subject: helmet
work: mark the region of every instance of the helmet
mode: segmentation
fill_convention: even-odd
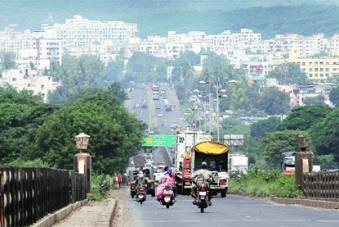
[[[204,160],[201,164],[201,168],[203,169],[207,169],[207,164]]]
[[[168,168],[170,167],[166,166],[163,168],[165,169],[163,170],[167,172]]]

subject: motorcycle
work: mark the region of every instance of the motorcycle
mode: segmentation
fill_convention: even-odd
[[[199,188],[198,189],[197,195],[196,204],[200,209],[201,213],[204,213],[204,209],[208,207],[209,203],[208,199],[209,193],[205,184],[201,184]]]
[[[162,195],[162,199],[161,204],[165,206],[166,206],[167,210],[170,206],[174,205],[175,201],[175,196],[173,190],[171,186],[166,186],[164,190]]]
[[[140,186],[137,188],[136,201],[140,203],[142,206],[142,204],[146,199],[146,190],[145,186],[141,186],[143,185]]]
[[[137,192],[136,187],[136,183],[137,182],[134,181],[130,182],[130,194],[131,198],[135,198],[134,197],[136,194],[136,190]]]

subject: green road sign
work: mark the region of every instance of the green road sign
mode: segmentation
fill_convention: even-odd
[[[142,146],[145,147],[175,147],[176,145],[176,136],[174,135],[149,135],[143,137]]]

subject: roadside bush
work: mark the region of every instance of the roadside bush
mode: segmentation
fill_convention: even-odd
[[[91,179],[91,193],[89,197],[90,200],[96,201],[100,201],[106,198],[106,197],[108,193],[111,188],[112,184],[112,179],[110,176],[106,175],[93,175]]]
[[[297,197],[301,194],[301,192],[296,185],[293,176],[289,176],[283,175],[278,171],[261,171],[257,169],[251,169],[247,175],[243,174],[239,180],[230,180],[229,185],[229,191],[231,192],[238,193],[255,196],[263,197],[267,196],[290,197],[290,198]]]

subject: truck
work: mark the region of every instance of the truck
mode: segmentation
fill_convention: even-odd
[[[294,175],[295,171],[295,156],[296,152],[290,151],[292,152],[286,152],[282,153],[282,163],[281,165],[282,169],[282,173],[285,175]]]
[[[187,157],[187,152],[190,152],[193,147],[198,143],[204,141],[211,141],[212,137],[210,133],[202,131],[195,131],[188,130],[184,131],[177,131],[175,153],[174,166],[176,170],[176,179],[178,188],[180,193],[185,194],[189,193],[192,185],[188,183],[191,181],[191,172],[187,171],[190,165],[191,159]],[[183,185],[186,181],[187,185]]]
[[[247,173],[248,169],[248,158],[246,155],[240,154],[230,154],[229,157],[229,172],[234,171],[236,171],[240,173]]]
[[[182,172],[182,187],[181,189],[184,195],[191,190],[192,186],[192,176],[196,170],[201,169],[201,164],[203,161],[207,162],[209,170],[212,171],[213,181],[210,185],[210,192],[214,195],[220,193],[222,197],[226,197],[227,192],[228,188],[228,154],[230,150],[229,146],[218,142],[212,141],[204,141],[194,145],[189,152],[185,152],[184,156]]]

